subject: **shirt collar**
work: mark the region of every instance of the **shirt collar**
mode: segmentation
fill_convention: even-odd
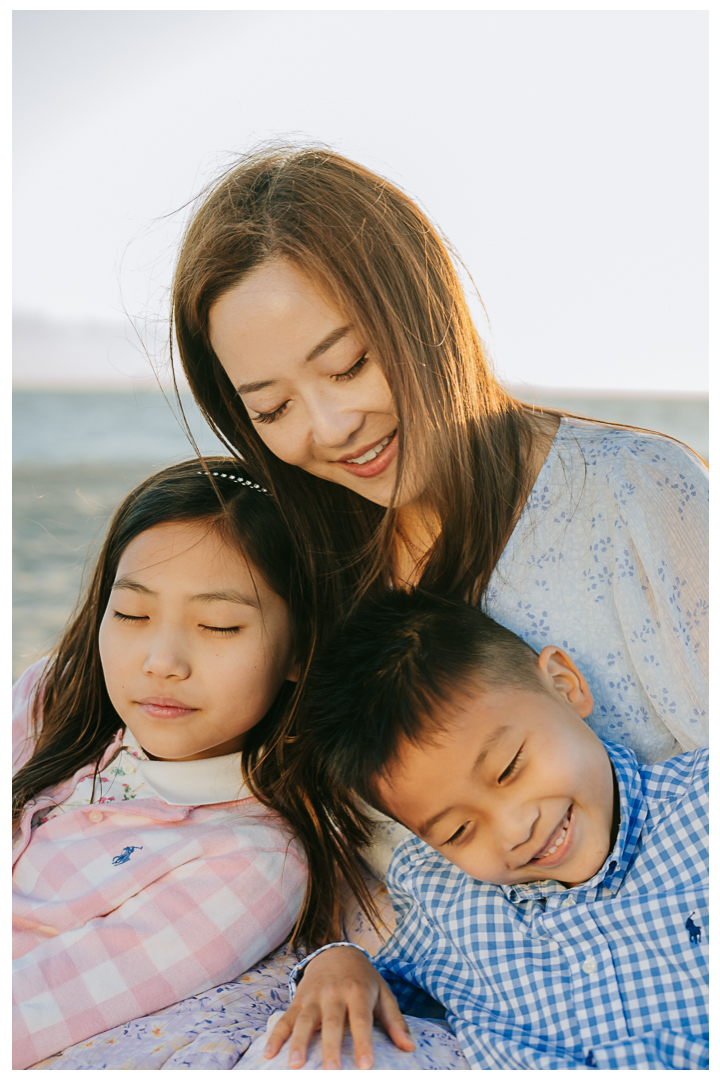
[[[203,806],[236,801],[250,797],[251,793],[242,779],[241,766],[241,753],[237,753],[192,761],[155,761],[149,760],[130,730],[126,728],[123,740],[123,749],[138,752],[138,771],[144,781],[157,796],[169,805],[184,806]]]
[[[603,742],[612,764],[617,782],[620,807],[620,822],[615,843],[603,865],[592,878],[568,890],[560,882],[549,880],[521,884],[501,886],[507,898],[513,902],[544,897],[556,892],[573,895],[577,900],[591,901],[601,896],[614,895],[620,887],[637,847],[638,840],[648,812],[636,757],[632,750],[618,744]]]

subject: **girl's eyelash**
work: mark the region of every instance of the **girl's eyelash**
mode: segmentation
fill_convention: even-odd
[[[355,362],[346,372],[334,375],[331,377],[336,381],[345,381],[354,378],[366,364],[368,360],[368,354],[366,353]]]
[[[221,635],[231,635],[237,633],[240,628],[239,626],[229,627],[215,627],[201,624],[201,628]]]
[[[467,823],[465,823],[447,840],[443,846],[450,845],[457,843],[461,838],[465,831],[467,827]]]
[[[510,764],[500,776],[498,782],[502,782],[511,778],[518,769],[522,751],[522,748],[516,755]]]
[[[346,381],[352,379],[362,370],[368,359],[368,354],[363,354],[346,372],[330,376],[336,381]],[[252,418],[253,422],[258,423],[271,423],[278,419],[283,413],[287,406],[286,401],[276,409],[267,413],[257,413]]]
[[[118,619],[122,621],[131,622],[135,622],[144,621],[149,617],[145,616],[134,616],[125,614],[117,610],[114,612],[114,616]]]

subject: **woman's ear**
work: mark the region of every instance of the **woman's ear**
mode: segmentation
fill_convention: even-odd
[[[570,704],[577,714],[584,720],[589,716],[593,708],[593,698],[585,678],[568,655],[561,649],[555,646],[546,646],[539,655],[537,663],[540,675],[544,682]]]

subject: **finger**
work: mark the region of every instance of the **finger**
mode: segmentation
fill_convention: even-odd
[[[317,1006],[312,1006],[304,1009],[300,1014],[295,1024],[288,1048],[288,1064],[290,1068],[299,1068],[305,1063],[310,1040],[320,1024],[320,1012]]]
[[[385,986],[381,991],[379,1000],[375,1012],[376,1017],[397,1047],[408,1052],[415,1049],[415,1045],[410,1033],[407,1023],[401,1012],[394,996]]]
[[[373,1017],[368,1007],[363,1008],[351,1007],[349,1011],[349,1021],[353,1042],[355,1059],[358,1069],[372,1069],[374,1062],[373,1039]]]
[[[326,1010],[323,1014],[321,1038],[323,1069],[341,1069],[341,1052],[343,1035],[345,1030],[346,1016],[346,1010],[344,1006],[340,1007],[335,1006]]]
[[[269,1034],[264,1055],[265,1058],[271,1058],[275,1056],[292,1033],[296,1019],[300,1010],[291,1005],[288,1009],[275,1024]]]

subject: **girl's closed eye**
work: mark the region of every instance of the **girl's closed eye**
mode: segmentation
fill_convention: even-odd
[[[130,622],[139,622],[148,621],[149,617],[147,616],[136,616],[120,612],[119,610],[114,610],[114,617],[121,621]]]
[[[200,624],[200,628],[215,634],[222,635],[232,635],[238,633],[241,628],[240,626],[220,627],[203,624]]]

